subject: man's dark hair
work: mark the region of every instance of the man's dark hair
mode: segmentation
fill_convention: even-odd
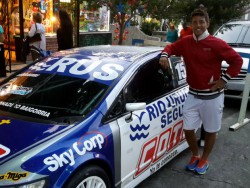
[[[200,5],[199,8],[195,9],[191,14],[191,18],[193,18],[195,16],[200,16],[205,17],[205,19],[209,24],[209,16],[207,12],[205,7],[202,5]]]

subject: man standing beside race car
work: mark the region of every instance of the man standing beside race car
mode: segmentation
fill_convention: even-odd
[[[192,171],[198,174],[205,174],[209,166],[208,159],[216,139],[216,133],[220,130],[224,103],[224,86],[230,78],[237,76],[241,68],[243,61],[239,54],[235,51],[223,41],[210,35],[207,30],[209,26],[209,17],[204,6],[200,6],[199,8],[194,10],[191,15],[191,25],[193,30],[193,34],[185,37],[172,44],[166,46],[162,52],[161,57],[159,62],[163,69],[167,69],[169,65],[168,57],[172,55],[181,56],[183,57],[186,67],[187,77],[187,82],[189,85],[189,94],[185,102],[183,110],[184,128],[185,136],[192,154],[191,160],[186,167],[187,170]],[[196,139],[195,130],[201,127],[202,123],[205,131],[205,146],[202,154],[200,157],[198,144]],[[221,64],[224,59],[229,65],[225,73],[221,74]]]

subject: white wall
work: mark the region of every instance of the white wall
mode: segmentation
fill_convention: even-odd
[[[129,26],[131,27],[127,27],[125,30],[129,31],[128,32],[126,40],[123,41],[123,45],[132,45],[132,39],[140,39],[147,40],[160,41],[160,38],[159,37],[155,37],[149,36],[145,34],[136,26]],[[116,29],[115,25],[111,24],[113,25],[110,25],[110,31],[112,34],[112,44],[117,44],[118,41],[116,40],[115,42],[114,38],[116,34],[114,32],[115,28]]]

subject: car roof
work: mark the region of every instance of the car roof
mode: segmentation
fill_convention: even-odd
[[[59,74],[64,76],[77,77],[82,79],[86,79],[95,81],[103,83],[109,85],[124,72],[140,57],[143,57],[151,53],[160,53],[164,47],[159,47],[151,46],[153,47],[126,46],[104,45],[100,46],[92,46],[76,48],[56,52],[42,60],[31,66],[26,71],[26,72],[54,74]]]
[[[132,46],[112,45],[98,45],[96,46],[91,46],[75,48],[54,53],[53,53],[52,57],[58,57],[74,55],[80,54],[84,56],[92,56],[102,58],[107,58],[118,59],[123,60],[128,62],[132,62],[137,58],[144,55],[149,53],[163,50],[163,47],[149,46]]]
[[[250,21],[248,20],[233,20],[229,21],[225,24],[239,24],[246,25],[250,25]]]

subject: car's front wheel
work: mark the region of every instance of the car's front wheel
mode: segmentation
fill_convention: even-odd
[[[68,182],[64,187],[67,188],[90,188],[88,187],[95,188],[110,188],[111,186],[111,184],[109,178],[106,173],[103,169],[97,166],[92,165],[86,167],[81,170],[78,171]]]

